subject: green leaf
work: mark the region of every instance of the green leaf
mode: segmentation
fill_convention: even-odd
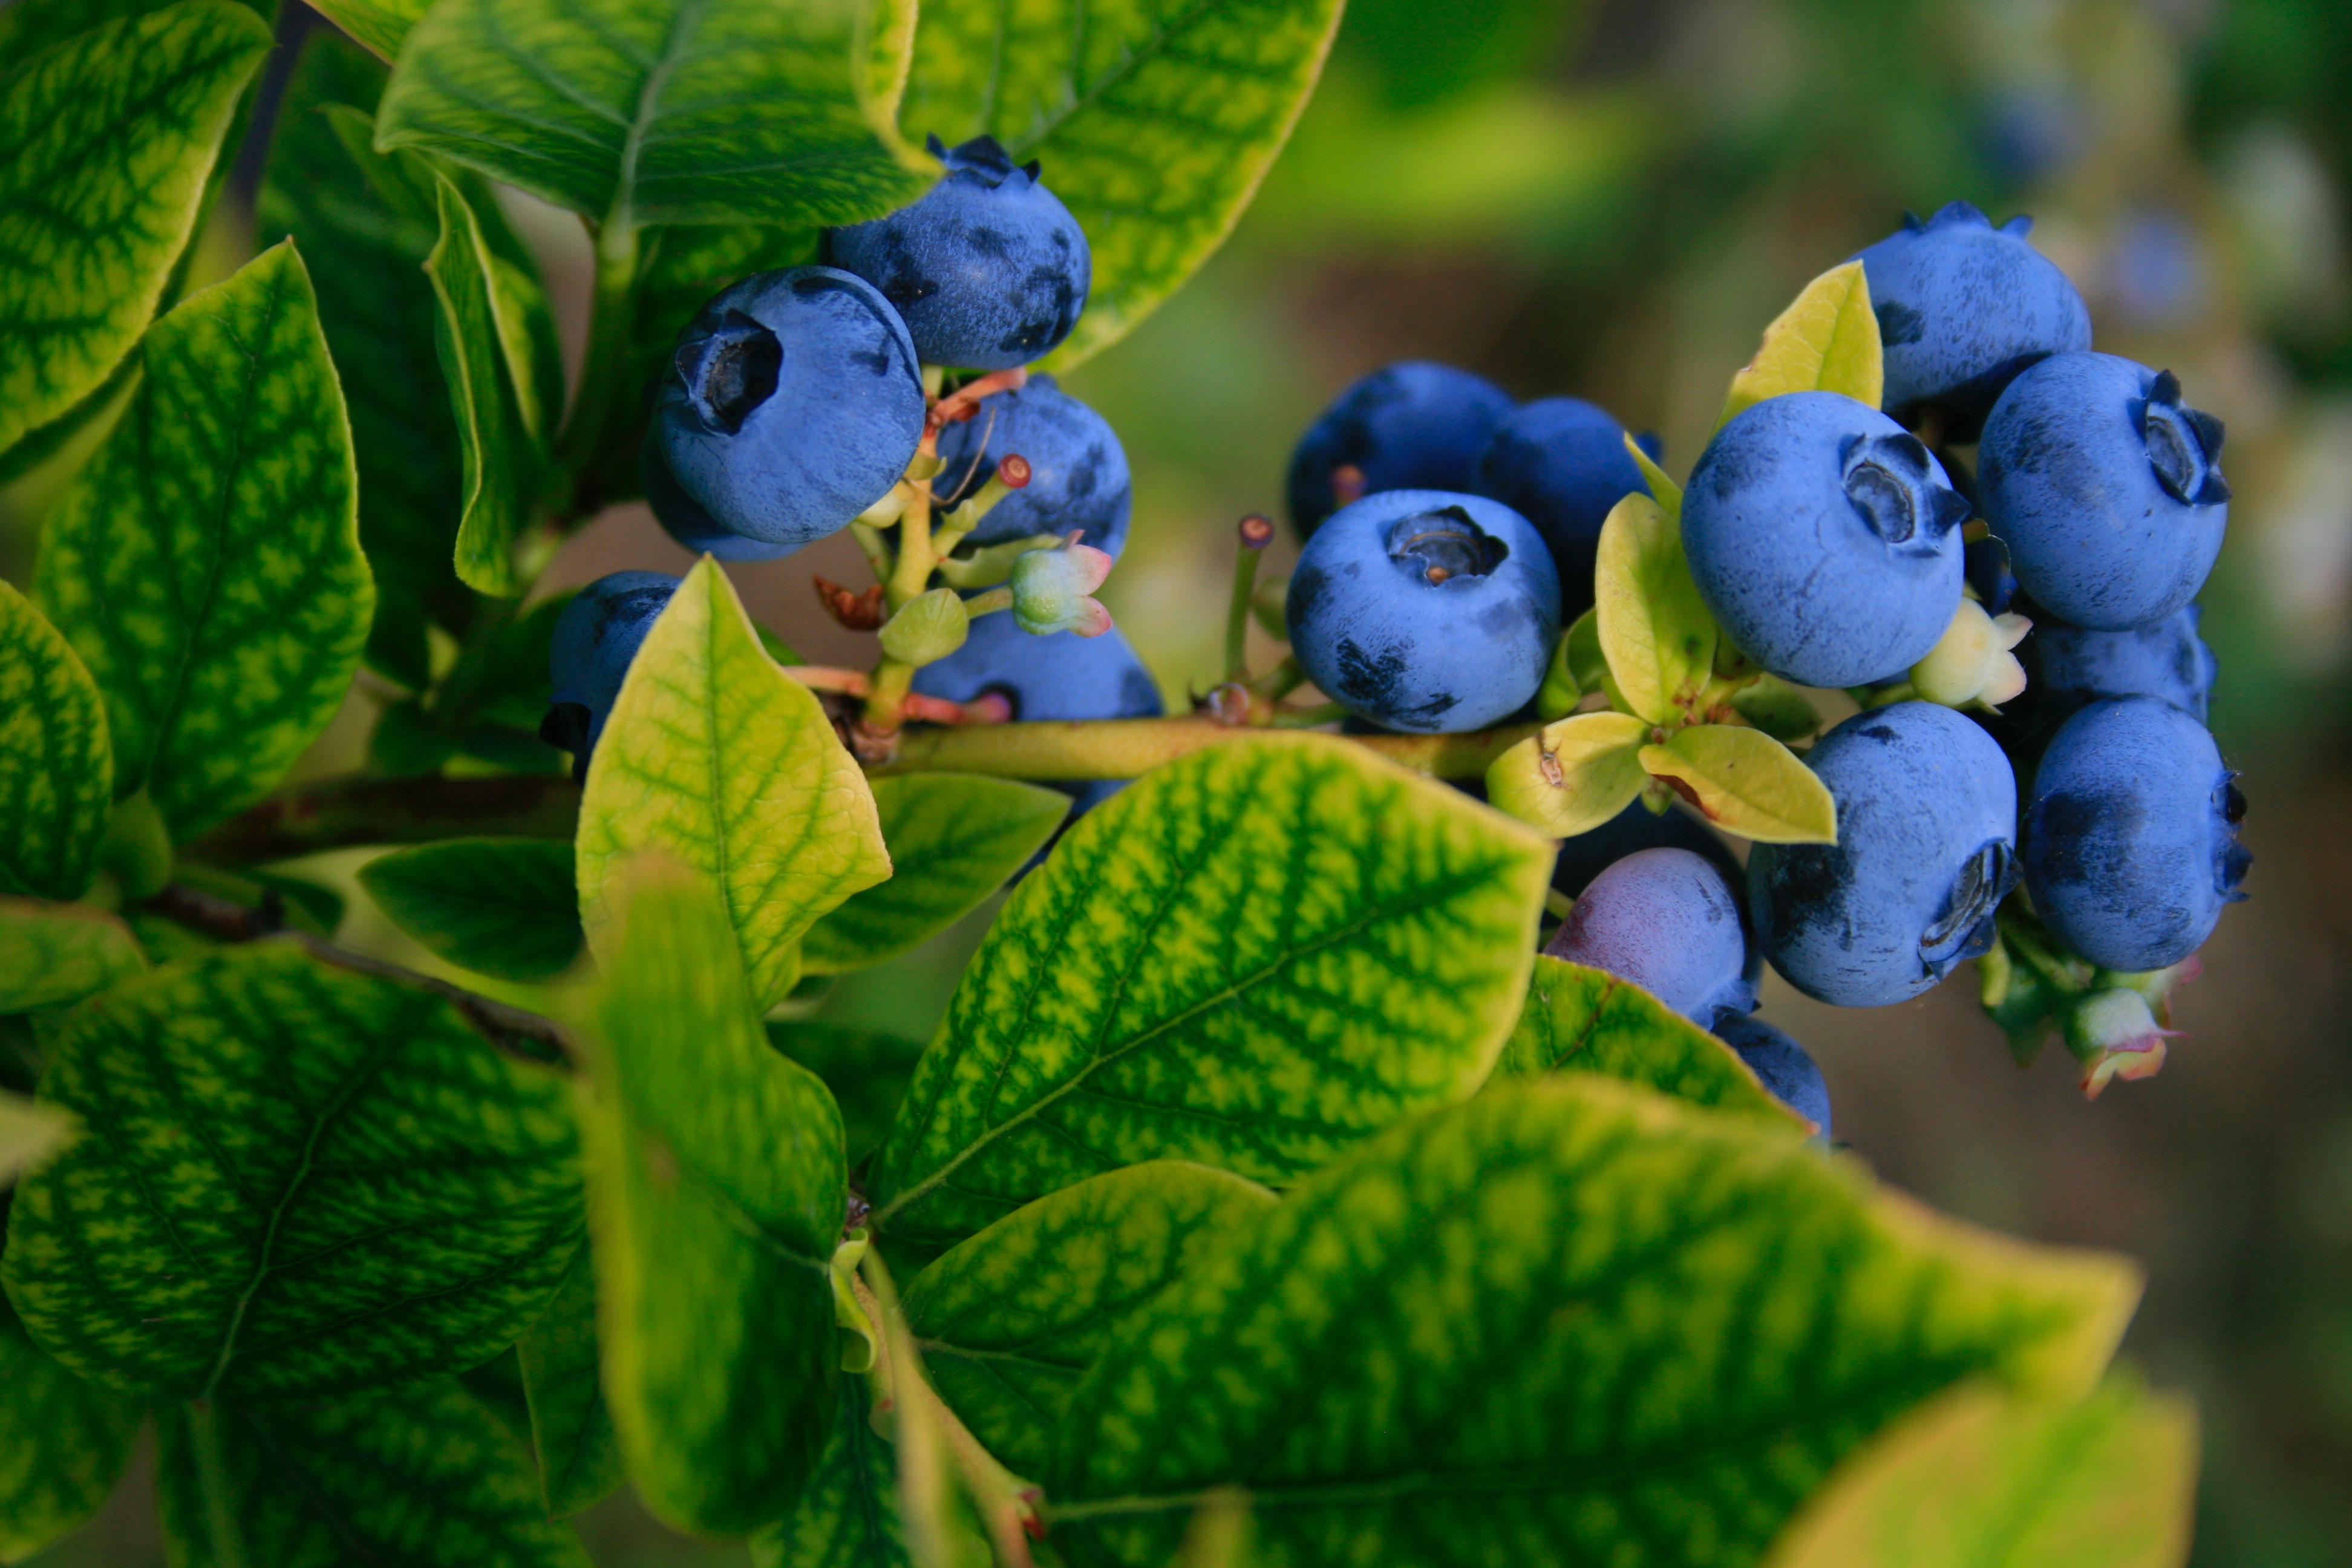
[[[1012,896],[969,968],[909,1091],[872,1179],[877,1226],[900,1244],[948,1246],[1033,1200],[1107,1169],[1160,1156],[1190,1159],[1281,1184],[1403,1115],[1471,1092],[1486,1077],[1521,1005],[1551,853],[1549,844],[1446,785],[1387,764],[1336,736],[1253,735],[1195,752],[1152,772],[1084,817]]]
[[[810,689],[784,674],[763,651],[730,582],[708,557],[690,570],[639,648],[598,743],[582,801],[577,862],[582,914],[592,949],[599,950],[610,916],[604,889],[621,857],[653,848],[720,879],[756,999],[762,1007],[782,997],[797,976],[797,942],[817,919],[890,874],[890,863],[867,783]]]
[[[2179,1568],[2188,1558],[2196,1475],[2196,1418],[2186,1399],[2151,1394],[2134,1378],[2117,1373],[2081,1403],[2016,1398],[1988,1383],[1968,1383],[1908,1416],[1848,1458],[1776,1545],[1767,1568]]]
[[[1045,845],[1068,812],[1071,797],[1055,791],[1007,780],[946,774],[908,774],[873,779],[871,788],[894,871],[889,879],[850,898],[808,930],[803,942],[803,969],[813,974],[841,973],[870,966],[917,946],[977,908]]]
[[[1017,1210],[946,1252],[909,1282],[901,1301],[933,1385],[985,1447],[1015,1472],[1035,1475],[1048,1463],[1050,1433],[1088,1369],[1109,1344],[1117,1325],[1275,1198],[1265,1187],[1223,1172],[1179,1161],[1152,1161],[1094,1176]]]
[[[899,1511],[897,1469],[889,1444],[873,1431],[865,1399],[846,1394],[836,1402],[831,1435],[817,1466],[788,1518],[752,1537],[751,1550],[754,1568],[910,1568]]]
[[[393,1391],[256,1409],[224,1404],[204,1412],[173,1405],[159,1413],[159,1502],[173,1568],[341,1568],[353,1563],[397,1563],[407,1568],[588,1568],[589,1560],[572,1531],[543,1513],[528,1458],[489,1406],[454,1381],[442,1380]],[[202,1444],[216,1442],[222,1520],[215,1517],[201,1475]],[[233,1528],[240,1552],[224,1551],[215,1531]]]
[[[1496,1087],[1520,1076],[1570,1069],[1616,1078],[1714,1110],[1763,1118],[1784,1128],[1795,1125],[1790,1112],[1770,1095],[1732,1049],[1640,988],[1601,970],[1538,955],[1529,984],[1527,1005],[1496,1067]]]
[[[1072,1566],[1165,1563],[1202,1493],[1226,1485],[1250,1496],[1261,1561],[1284,1565],[1392,1563],[1605,1562],[1624,1568],[1751,1561],[1835,1461],[1897,1414],[1947,1385],[1982,1373],[2033,1391],[2080,1392],[2098,1376],[2138,1292],[2136,1273],[2120,1258],[2028,1247],[1973,1232],[1874,1189],[1861,1168],[1755,1121],[1699,1110],[1586,1073],[1527,1081],[1393,1128],[1245,1222],[1123,1329],[1076,1394],[1053,1443],[1053,1540]]]
[[[14,1183],[22,1173],[48,1161],[70,1143],[79,1132],[73,1117],[55,1107],[0,1088],[0,1190]]]
[[[1629,433],[1623,438],[1623,444],[1646,482],[1653,497],[1667,517],[1678,522],[1681,515],[1683,492],[1682,487],[1671,479]]]
[[[860,6],[845,0],[440,0],[411,31],[382,103],[377,144],[430,148],[616,230],[651,224],[832,225],[876,216],[912,199],[925,188],[924,167],[860,101],[866,69],[855,60]]]
[[[573,1137],[553,1075],[500,1054],[439,995],[328,965],[298,946],[273,942],[236,948],[118,985],[69,1015],[43,1071],[41,1096],[80,1118],[83,1138],[16,1193],[0,1275],[36,1340],[76,1372],[115,1384],[191,1397],[307,1396],[457,1370],[484,1361],[520,1334],[553,1292],[581,1226]]]
[[[515,838],[457,838],[398,850],[370,862],[358,872],[359,882],[396,926],[437,955],[465,968],[509,981],[537,982],[560,974],[578,959],[583,944],[571,846],[558,841]]]
[[[408,30],[426,10],[433,0],[306,0],[323,16],[388,64],[396,58]]]
[[[545,455],[535,434],[529,370],[514,354],[520,332],[509,324],[513,310],[501,298],[509,274],[500,268],[469,202],[455,184],[436,178],[438,239],[424,266],[436,297],[435,342],[455,415],[463,467],[462,505],[454,556],[457,577],[478,592],[498,597],[513,596],[525,586],[515,562],[515,543],[525,524]]]
[[[517,1347],[547,1517],[567,1518],[604,1498],[620,1485],[624,1477],[613,1426],[601,1389],[593,1268],[589,1247],[578,1247],[556,1297]]]
[[[301,261],[289,242],[266,251],[225,282],[190,297],[156,322],[143,344],[144,377],[120,423],[47,519],[37,571],[39,598],[105,693],[118,796],[145,786],[174,838],[182,840],[263,796],[332,716],[350,685],[369,627],[374,591],[357,536],[354,468],[343,405]]]
[[[1631,714],[1598,710],[1561,720],[1507,750],[1491,764],[1485,778],[1489,801],[1496,807],[1557,839],[1590,831],[1612,819],[1639,795],[1647,782],[1638,758],[1652,727]]]
[[[0,581],[0,891],[65,900],[78,898],[89,888],[111,803],[111,758],[102,700],[86,668],[62,636],[12,585]]]
[[[1769,397],[1793,392],[1821,390],[1844,394],[1875,409],[1880,405],[1883,388],[1883,359],[1879,327],[1871,301],[1863,263],[1856,259],[1818,276],[1767,329],[1757,354],[1734,378],[1717,428],[1748,407]]]
[[[882,1143],[923,1049],[922,1043],[877,1031],[847,1026],[824,1020],[771,1020],[765,1026],[771,1046],[818,1076],[833,1094],[844,1121],[847,1160],[853,1170]]]
[[[847,1215],[841,1121],[818,1079],[768,1047],[718,892],[701,875],[648,856],[633,862],[615,900],[622,921],[600,1012],[602,1037],[580,1108],[585,1135],[604,1386],[629,1474],[648,1508],[680,1530],[738,1535],[776,1520],[814,1468],[828,1429],[838,1365],[831,1260]]]
[[[0,1297],[0,1560],[15,1563],[30,1556],[89,1521],[127,1468],[136,1431],[146,1412],[143,1401],[79,1379],[33,1344],[5,1297]]]
[[[1729,706],[1743,719],[1766,734],[1784,742],[1799,740],[1817,732],[1822,727],[1821,717],[1803,690],[1768,673],[1729,696]]]
[[[1759,730],[1707,723],[1675,731],[1664,743],[1642,746],[1639,763],[1650,775],[1669,781],[1713,824],[1756,841],[1780,843],[1836,843],[1835,804],[1827,788],[1794,752]]]
[[[12,70],[42,51],[93,29],[101,24],[162,10],[171,0],[14,0],[0,8],[0,70]],[[262,8],[249,0],[237,0],[258,13]]]
[[[1044,368],[1066,369],[1124,336],[1197,269],[1229,234],[1290,133],[1316,83],[1341,11],[1340,0],[1234,0],[1234,4],[1172,6],[1137,0],[1047,0],[1026,7],[938,4],[920,10],[911,76],[898,110],[909,135],[936,134],[950,144],[984,132],[997,137],[1016,162],[1042,159],[1044,179],[1083,226],[1093,256],[1093,287],[1085,315]]]
[[[55,903],[0,896],[0,1016],[71,1005],[145,967],[144,959],[129,929],[115,916],[88,905]]]
[[[1632,493],[1615,504],[1601,530],[1595,568],[1596,626],[1607,667],[1633,713],[1656,725],[1678,720],[1711,680],[1718,632],[1691,575],[1676,522],[1650,497]]]
[[[156,12],[109,21],[46,52],[0,80],[0,452],[69,411],[105,383],[150,325],[203,209],[206,184],[243,90],[270,44],[269,29],[251,10],[217,0],[189,0]]]

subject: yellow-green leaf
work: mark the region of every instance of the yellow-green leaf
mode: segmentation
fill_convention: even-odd
[[[1650,775],[1673,782],[1709,821],[1727,830],[1762,843],[1835,843],[1835,804],[1825,785],[1787,746],[1759,730],[1729,725],[1698,725],[1675,731],[1664,744],[1647,744],[1640,750],[1639,763]]]
[[[0,1297],[0,1561],[21,1562],[84,1524],[96,1512],[126,1468],[137,1429],[146,1412],[143,1399],[79,1379],[33,1344],[4,1295]],[[0,1118],[5,1118],[14,1097],[0,1096]],[[7,1181],[5,1155],[0,1155],[0,1184]]]
[[[57,903],[0,896],[0,1015],[68,1005],[144,968],[144,959],[130,931],[117,916],[87,905]]]
[[[109,379],[150,324],[203,208],[208,180],[243,90],[270,44],[269,29],[252,10],[218,0],[188,0],[159,10],[103,23],[0,79],[0,451],[69,412]]]
[[[1485,778],[1490,805],[1558,839],[1587,832],[1611,820],[1637,796],[1647,781],[1638,756],[1653,728],[1636,716],[1618,712],[1598,711],[1573,716],[1548,726],[1504,752],[1490,767]]]
[[[388,64],[396,58],[408,30],[428,7],[432,0],[308,0],[308,4]]]
[[[638,650],[595,752],[582,803],[576,865],[583,924],[593,952],[611,919],[604,889],[621,857],[653,848],[715,877],[722,887],[754,992],[762,1007],[782,997],[796,978],[799,940],[815,921],[892,871],[873,794],[809,688],[789,678],[764,652],[729,579],[707,558],[689,572]]]
[[[1764,674],[1731,695],[1728,700],[1732,710],[1757,729],[1777,740],[1790,742],[1815,733],[1822,728],[1820,714],[1803,690],[1770,674]]]
[[[1682,487],[1666,475],[1651,455],[1640,446],[1630,432],[1623,438],[1625,447],[1648,484],[1654,498],[1669,518],[1679,521],[1682,508]]]
[[[1634,493],[1622,498],[1611,511],[1600,536],[1595,570],[1595,615],[1599,640],[1611,674],[1633,713],[1657,725],[1675,721],[1710,680],[1719,632],[1691,575],[1677,525],[1653,498]]]
[[[66,639],[10,584],[0,581],[0,892],[66,900],[78,898],[89,888],[111,802],[111,756],[100,693]]]
[[[71,1115],[61,1109],[0,1089],[0,1189],[13,1183],[20,1174],[62,1151],[75,1136],[76,1124]]]
[[[2197,1422],[2187,1399],[2148,1392],[2136,1378],[2118,1373],[2084,1401],[2019,1397],[1987,1381],[1965,1384],[1897,1423],[1845,1460],[1777,1543],[1766,1568],[2178,1568],[2187,1561],[2196,1477]]]
[[[373,584],[357,536],[355,470],[344,406],[303,263],[289,241],[266,251],[224,282],[189,297],[155,323],[140,350],[145,373],[121,422],[46,521],[37,580],[40,603],[70,641],[106,699],[118,796],[144,785],[175,840],[183,840],[264,795],[335,713],[355,672],[373,614]]]
[[[1768,328],[1757,354],[1733,379],[1717,428],[1748,407],[1769,397],[1795,392],[1817,390],[1842,393],[1877,409],[1883,391],[1882,344],[1862,261],[1843,263],[1815,279]]]
[[[530,361],[516,353],[528,342],[528,334],[511,321],[516,307],[511,267],[501,271],[468,201],[450,180],[436,178],[440,238],[424,264],[436,298],[436,342],[456,419],[464,469],[461,516],[455,553],[456,571],[467,586],[494,597],[516,595],[522,586],[513,552],[544,458],[530,410],[536,407]]]
[[[1727,1044],[1670,1010],[1650,994],[1602,970],[1539,955],[1529,983],[1528,1003],[1496,1067],[1496,1086],[1514,1077],[1561,1070],[1587,1071],[1633,1082],[1701,1106],[1760,1118],[1794,1131],[1801,1126]]]

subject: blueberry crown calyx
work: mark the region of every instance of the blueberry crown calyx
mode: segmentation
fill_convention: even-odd
[[[1930,218],[1922,219],[1914,212],[1906,211],[1904,216],[1904,228],[1908,233],[1922,234],[1947,227],[1960,226],[1996,229],[1985,213],[1971,203],[1956,200],[1946,205]],[[2029,235],[2034,221],[2029,215],[2016,215],[1997,226],[1998,233],[2021,239]]]
[[[1494,571],[1509,554],[1508,545],[1482,530],[1460,507],[1450,507],[1404,517],[1390,528],[1386,552],[1398,565],[1435,586],[1455,578],[1485,576]]]
[[[1017,165],[994,136],[982,134],[949,149],[936,133],[926,137],[927,149],[944,164],[950,177],[961,176],[993,189],[1019,176],[1025,176],[1028,184],[1040,178],[1042,164],[1035,159]]]
[[[2142,432],[2151,466],[2165,489],[2183,503],[2203,506],[2226,503],[2231,493],[2217,465],[2226,429],[2219,418],[2182,405],[2179,380],[2168,369],[2156,376],[2141,411]]]
[[[1856,439],[1848,445],[1843,487],[1856,511],[1885,544],[1900,546],[1920,542],[1932,549],[1948,532],[1968,521],[1971,509],[1964,498],[1934,478],[1927,447],[1913,436],[1905,434]]]
[[[729,310],[714,331],[681,344],[674,355],[674,367],[697,412],[709,427],[731,435],[739,431],[749,416],[775,393],[782,367],[782,349],[775,335],[760,322],[739,311]]]
[[[1980,847],[1961,867],[1937,920],[1923,931],[1919,940],[1920,957],[1934,973],[1941,974],[1962,960],[1989,952],[1996,908],[2020,880],[2021,871],[2012,846],[1997,838]]]

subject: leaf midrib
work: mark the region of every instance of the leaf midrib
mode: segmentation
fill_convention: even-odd
[[[681,62],[681,37],[691,34],[701,20],[709,0],[681,0],[672,13],[660,47],[640,89],[616,158],[614,193],[606,225],[625,229],[637,226],[635,207],[639,162],[646,136],[656,119],[660,98],[669,79]]]
[[[1036,129],[1013,141],[1007,149],[1015,163],[1025,160],[1070,121],[1096,104],[1112,89],[1159,59],[1173,37],[1190,30],[1195,24],[1222,8],[1226,0],[1198,0],[1177,16],[1153,28],[1118,64],[1072,97]],[[987,121],[994,118],[1003,84],[1002,68],[992,71]],[[997,61],[1002,61],[1007,28],[999,27],[992,40]],[[1071,76],[1075,89],[1080,64],[1076,51],[1083,47],[1082,38],[1074,45]]]

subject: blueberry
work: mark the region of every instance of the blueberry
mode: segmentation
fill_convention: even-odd
[[[802,267],[754,276],[717,295],[684,331],[657,394],[657,422],[663,456],[679,488],[719,529],[772,546],[796,548],[838,530],[887,492],[902,475],[921,437],[926,405],[918,364],[905,327],[888,303],[863,280],[826,267]]]
[[[1996,228],[1970,204],[1954,201],[1925,223],[1910,216],[1899,231],[1860,252],[1884,348],[1883,408],[1906,421],[1926,405],[1937,405],[1960,416],[1955,434],[1964,437],[1979,425],[2010,382],[2027,367],[2051,355],[2089,349],[2091,321],[2080,295],[2063,272],[2026,241],[2032,220],[2021,216]]]
[[[726,530],[678,484],[663,452],[659,426],[649,427],[640,453],[640,479],[645,499],[664,530],[680,545],[697,555],[708,553],[723,562],[772,561],[795,552],[805,542],[770,543]]]
[[[1810,391],[1769,398],[1744,411],[1718,431],[1697,463],[1684,500],[1682,531],[1694,576],[1706,604],[1737,646],[1767,670],[1801,685],[1845,688],[1899,677],[1930,650],[1946,631],[1962,595],[1964,545],[1958,529],[1970,511],[1925,447],[1885,416],[1840,394]]]
[[[1814,746],[1806,760],[1835,800],[1838,838],[1834,845],[1756,845],[1748,863],[1748,895],[1759,940],[1773,966],[1796,987],[1817,999],[1842,1005],[1884,1005],[1919,994],[1990,943],[1995,907],[2015,883],[2016,789],[2010,765],[1994,742],[1969,720],[1948,709],[1915,700],[1866,710],[1838,724]]]
[[[1648,484],[1624,446],[1624,427],[1599,405],[1570,397],[1550,397],[1522,405],[1504,418],[1475,458],[1467,489],[1504,502],[1528,519],[1544,537],[1560,574],[1563,617],[1571,617],[1592,604],[1594,559],[1601,530],[1612,508],[1628,493],[1649,494]]]
[[[1020,631],[1009,612],[973,618],[967,641],[954,653],[916,671],[912,689],[920,695],[965,703],[993,693],[1007,700],[1013,721],[1072,721],[1160,717],[1164,710],[1156,682],[1116,626],[1096,637],[1083,638],[1071,631],[1035,636]],[[1076,800],[1072,820],[1124,786],[1125,780],[1051,784]]]
[[[1757,1018],[1743,1015],[1730,1015],[1717,1020],[1712,1031],[1735,1051],[1761,1081],[1765,1089],[1784,1104],[1816,1125],[1818,1137],[1826,1142],[1831,1137],[1832,1119],[1828,1089],[1821,1070],[1802,1047],[1780,1030]]]
[[[2252,857],[2236,839],[2245,804],[2207,730],[2182,710],[2147,696],[2097,701],[2070,718],[2053,739],[2037,771],[2022,824],[2024,875],[2036,911],[2057,937],[2081,956],[2113,971],[2137,972],[2164,968],[2189,957],[2210,934],[2223,905],[2236,900]]]
[[[1540,685],[1559,628],[1558,574],[1533,525],[1500,502],[1465,494],[1412,489],[1370,495],[1336,513],[1308,540],[1288,585],[1286,614],[1294,654],[1319,689],[1360,717],[1392,729],[1425,732],[1469,731],[1497,722],[1526,704]]]
[[[2218,667],[2215,657],[2199,635],[2201,608],[2193,602],[2161,620],[2124,631],[2085,630],[2047,618],[2037,622],[2024,647],[2032,690],[2053,713],[2071,711],[2096,700],[2146,695],[2169,703],[2203,723]]]
[[[1468,490],[1479,451],[1514,407],[1509,395],[1480,376],[1451,366],[1422,361],[1400,361],[1365,376],[1343,389],[1309,428],[1293,453],[1286,489],[1291,519],[1302,536],[1311,535],[1326,517],[1360,495],[1399,489]],[[1351,467],[1361,489],[1344,495],[1336,471]]]
[[[996,503],[969,539],[982,545],[1038,534],[1083,530],[1082,542],[1115,555],[1123,548],[1131,512],[1132,490],[1127,458],[1116,435],[1101,415],[1062,391],[1050,374],[1033,374],[1024,387],[983,398],[971,420],[944,428],[937,447],[944,466],[932,486],[941,495],[971,493],[993,477],[1001,457],[1018,453],[1031,467],[1028,483]],[[951,508],[942,515],[953,525],[958,513]]]
[[[1689,849],[1659,847],[1639,850],[1610,865],[1588,885],[1542,952],[1553,957],[1604,970],[1649,992],[1671,1009],[1708,1028],[1723,1012],[1750,1012],[1757,1003],[1740,906],[1733,883],[1715,863]]]
[[[1655,847],[1674,847],[1697,853],[1715,864],[1737,882],[1745,873],[1725,841],[1691,814],[1677,808],[1654,814],[1639,799],[1601,826],[1560,841],[1551,885],[1573,900],[1605,868],[1632,853]],[[1481,783],[1478,798],[1485,798]]]
[[[678,577],[649,571],[625,571],[603,576],[581,590],[562,610],[552,631],[550,654],[551,707],[539,732],[545,742],[573,753],[573,777],[584,779],[590,758],[637,649],[680,582]]]
[[[947,150],[934,135],[928,145],[947,169],[943,178],[913,205],[878,219],[827,232],[826,259],[872,283],[904,318],[923,363],[990,371],[1013,368],[1034,361],[1066,340],[1086,306],[1091,280],[1091,255],[1086,236],[1066,207],[1041,181],[1038,163],[1017,165],[994,138],[983,135]]]
[[[2165,618],[2189,603],[2202,586],[2222,544],[2230,490],[2217,466],[2224,437],[2221,422],[2182,405],[2178,379],[2116,355],[2074,353],[2047,360],[2016,379],[1986,422],[1979,459],[1985,516],[2009,549],[2019,584],[2041,607],[2074,626],[2120,631]]]

